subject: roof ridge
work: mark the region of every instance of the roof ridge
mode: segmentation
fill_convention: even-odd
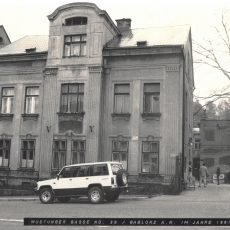
[[[154,28],[152,29],[161,28],[166,28],[179,27],[186,26],[190,27],[192,26],[188,24],[185,24],[181,25],[174,25],[160,26],[155,26],[143,27],[133,28],[130,30],[143,29],[149,29]]]

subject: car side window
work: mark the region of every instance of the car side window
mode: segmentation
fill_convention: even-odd
[[[71,167],[67,167],[63,168],[63,169],[59,175],[59,178],[64,178],[73,177],[73,171]]]
[[[109,175],[108,168],[107,164],[102,164],[104,165],[94,165],[93,168],[93,176],[96,176]]]
[[[76,177],[85,177],[90,175],[89,170],[90,167],[88,166],[80,166],[77,173]]]

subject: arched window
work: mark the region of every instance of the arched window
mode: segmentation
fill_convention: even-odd
[[[87,23],[87,17],[73,17],[65,19],[65,24],[66,26],[77,25],[86,25]]]

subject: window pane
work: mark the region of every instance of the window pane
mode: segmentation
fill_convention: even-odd
[[[128,94],[130,89],[130,85],[128,84],[117,84],[119,85],[115,85],[115,94],[119,93],[120,94]]]
[[[3,88],[2,91],[2,96],[14,96],[14,88]]]
[[[80,36],[78,35],[74,36],[72,36],[72,42],[79,42],[80,40]]]
[[[86,41],[86,35],[82,35],[81,37],[81,41]]]
[[[80,44],[78,43],[76,44],[71,44],[71,56],[80,56]]]
[[[77,111],[77,95],[71,95],[69,96],[69,100],[70,112],[72,113],[76,113]]]
[[[71,48],[70,50],[70,45],[65,44],[64,55],[65,56],[70,56],[70,54]]]
[[[39,88],[37,87],[27,87],[26,90],[26,95],[39,95]]]
[[[120,161],[119,157],[119,153],[113,153],[112,157],[113,155],[113,161],[118,161],[119,162]]]
[[[62,84],[61,87],[61,92],[64,93],[68,93],[68,84]]]
[[[81,46],[81,56],[85,56],[86,54],[86,43],[82,43]]]
[[[72,152],[72,164],[77,164],[78,163],[78,159],[77,154],[78,156],[77,152]]]
[[[62,95],[61,102],[61,109],[60,107],[61,111],[61,112],[65,113],[68,112],[68,95]]]
[[[66,36],[65,38],[65,42],[71,42],[71,37],[70,36]]]
[[[144,84],[144,92],[154,93],[155,92],[160,92],[160,84],[158,83],[154,83],[150,84]]]

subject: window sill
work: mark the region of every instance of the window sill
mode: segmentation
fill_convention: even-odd
[[[145,120],[152,120],[156,119],[159,120],[161,116],[161,113],[142,113],[141,115],[144,121]]]
[[[0,171],[10,171],[10,168],[7,166],[0,166]]]
[[[61,112],[57,113],[57,114],[59,118],[59,121],[74,120],[82,121],[85,113],[84,112],[74,113],[62,113]]]
[[[22,171],[29,172],[27,171],[31,172],[34,172],[36,170],[33,168],[27,168],[21,167],[17,169],[19,170],[17,171]]]
[[[112,113],[111,115],[114,121],[115,120],[129,120],[131,115],[130,113]]]
[[[10,122],[13,118],[14,114],[0,114],[0,120],[10,120]]]
[[[33,120],[37,121],[39,116],[39,114],[22,114],[23,121],[29,120]]]

